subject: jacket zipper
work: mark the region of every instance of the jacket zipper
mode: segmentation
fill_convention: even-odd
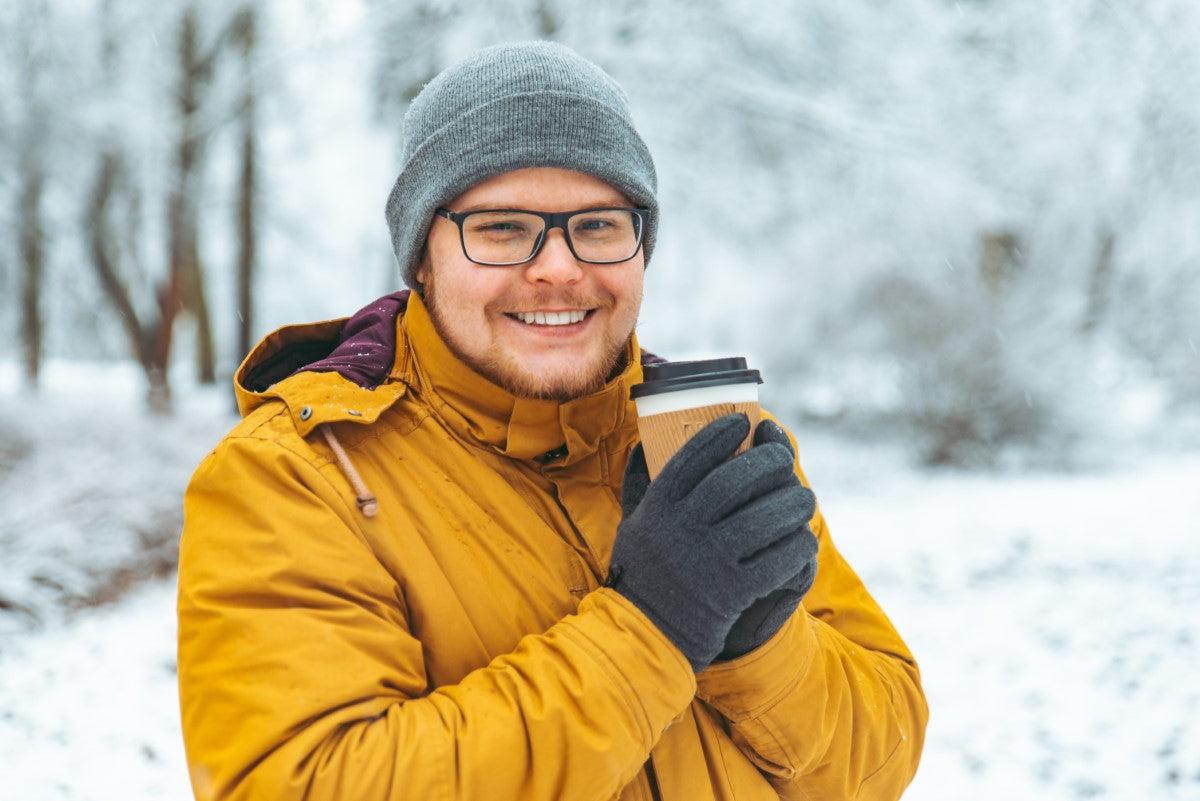
[[[662,798],[660,790],[655,766],[651,756],[644,765],[651,797],[655,801],[661,801]]]

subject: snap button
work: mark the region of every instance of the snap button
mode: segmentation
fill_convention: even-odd
[[[568,454],[568,449],[566,443],[556,448],[549,450],[538,457],[540,462],[545,463],[564,457]]]
[[[356,417],[361,417],[362,413],[358,410],[351,409],[346,411],[348,415]]]
[[[312,410],[311,406],[304,406],[300,411],[299,416],[302,421],[307,421],[312,415]]]

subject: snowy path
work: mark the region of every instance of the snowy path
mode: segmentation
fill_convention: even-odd
[[[28,635],[6,639],[0,659],[0,798],[13,799],[100,801],[186,801],[191,798],[184,761],[175,688],[174,582],[159,582],[142,589],[116,605]]]
[[[933,714],[922,770],[905,799],[919,801],[1104,798],[1124,801],[1200,799],[1200,466],[1200,457],[1145,460],[1136,471],[1085,475],[965,476],[911,472],[890,452],[804,436],[805,460],[836,539],[901,630],[920,659]],[[174,679],[174,587],[167,582],[149,585],[119,603],[29,633],[0,636],[0,773],[3,798],[157,801],[189,798],[179,734]]]

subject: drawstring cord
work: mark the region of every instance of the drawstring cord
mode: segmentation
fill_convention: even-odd
[[[356,502],[363,515],[368,518],[374,517],[378,509],[377,499],[366,487],[359,474],[340,443],[335,436],[329,425],[321,425],[320,428],[327,443],[334,453],[340,467],[356,493]]]

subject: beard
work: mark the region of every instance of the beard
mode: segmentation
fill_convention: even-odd
[[[423,300],[435,329],[445,344],[458,359],[482,376],[516,397],[527,399],[566,402],[597,392],[611,379],[627,366],[626,352],[634,329],[622,332],[605,331],[586,356],[551,368],[539,367],[528,362],[517,349],[495,338],[483,353],[469,353],[457,335],[448,304],[444,305],[436,290],[436,282],[431,275],[424,288]],[[569,296],[550,297],[546,295],[524,301],[524,306],[530,308],[587,308],[612,310],[613,298]],[[518,307],[501,299],[485,309],[489,315]]]

